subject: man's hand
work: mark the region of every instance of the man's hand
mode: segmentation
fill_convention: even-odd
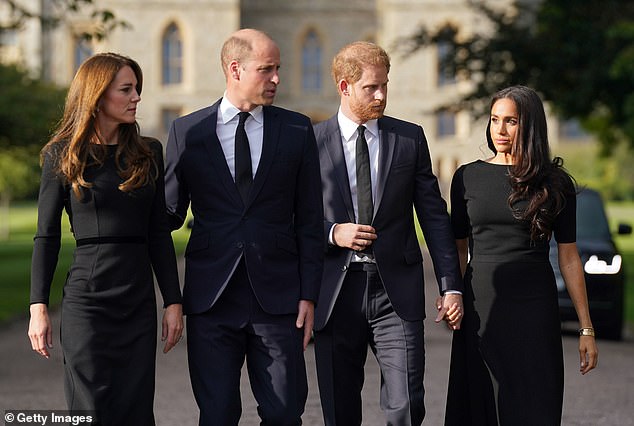
[[[300,300],[298,310],[298,314],[296,322],[296,327],[299,329],[304,328],[303,348],[305,351],[311,339],[314,323],[314,302],[306,300]]]
[[[460,327],[464,311],[463,306],[462,295],[455,293],[446,293],[445,295],[436,299],[436,307],[438,310],[438,314],[435,320],[436,324],[444,319],[451,330],[458,330]]]
[[[342,247],[349,248],[356,251],[360,251],[366,249],[377,237],[375,229],[369,225],[364,225],[353,223],[334,224],[333,235],[333,241],[337,246]]]

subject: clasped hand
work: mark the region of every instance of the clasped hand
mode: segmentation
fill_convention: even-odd
[[[445,295],[436,299],[435,305],[438,311],[438,314],[435,320],[436,324],[443,320],[447,322],[447,326],[452,330],[456,330],[460,329],[462,319],[464,310],[463,306],[462,295],[457,293],[446,293]]]
[[[377,237],[375,229],[372,226],[353,223],[334,224],[333,235],[333,243],[338,246],[348,248],[357,251],[363,250],[370,246]]]

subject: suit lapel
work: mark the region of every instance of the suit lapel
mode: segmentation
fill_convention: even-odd
[[[261,190],[275,158],[275,155],[279,141],[281,128],[281,121],[276,110],[265,106],[263,109],[263,140],[262,151],[260,159],[253,183],[250,190],[247,205],[251,202]]]
[[[348,175],[342,143],[342,138],[336,115],[327,121],[327,137],[325,141],[325,147],[333,167],[333,173],[340,190],[350,222],[356,222]]]
[[[379,164],[376,191],[376,199],[374,202],[374,214],[375,217],[381,202],[390,168],[392,163],[393,156],[396,143],[396,133],[393,128],[385,128],[385,121],[379,118],[378,122],[380,137]]]
[[[211,108],[209,117],[201,123],[203,134],[202,140],[209,155],[212,165],[212,170],[216,171],[219,177],[220,182],[227,188],[227,192],[232,195],[236,202],[242,202],[239,192],[227,164],[224,152],[220,144],[216,131],[218,112],[220,101],[217,101]]]

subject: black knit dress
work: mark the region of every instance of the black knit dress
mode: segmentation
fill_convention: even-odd
[[[563,399],[563,358],[556,286],[553,270],[549,262],[549,245],[547,241],[531,242],[528,224],[514,218],[507,202],[510,191],[507,166],[478,161],[461,167],[455,174],[451,191],[452,223],[456,239],[469,238],[470,259],[465,276],[465,314],[460,331],[454,331],[445,425],[555,426],[560,424]],[[569,179],[571,196],[567,197],[565,209],[557,216],[553,235],[559,243],[575,242],[575,203],[573,183]]]
[[[55,165],[58,161],[60,146],[49,149],[44,158],[38,206],[38,222],[32,261],[31,303],[48,303],[51,282],[57,261],[61,234],[60,223],[62,211],[66,208],[77,245],[64,288],[61,316],[61,341],[64,359],[66,399],[70,410],[96,410],[99,425],[154,425],[153,406],[157,325],[157,318],[153,274],[154,270],[165,305],[181,302],[174,251],[166,216],[164,193],[162,147],[154,139],[150,143],[159,172],[154,183],[128,193],[117,189],[123,179],[118,175],[115,160],[116,146],[106,146],[107,158],[103,165],[87,167],[83,177],[94,186],[83,190],[83,197],[79,200],[55,173]]]

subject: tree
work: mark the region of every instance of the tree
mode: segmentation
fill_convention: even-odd
[[[13,148],[0,150],[0,240],[9,238],[9,211],[10,203],[13,198],[23,196],[29,193],[33,187],[37,185],[37,180],[32,172],[32,159],[26,148]]]
[[[575,118],[601,142],[604,154],[610,153],[619,143],[625,142],[634,150],[634,2],[615,0],[592,0],[572,1],[566,0],[518,1],[503,10],[489,6],[484,0],[469,0],[468,4],[474,12],[490,23],[490,28],[470,35],[463,34],[458,27],[448,24],[433,33],[423,26],[414,34],[399,42],[401,54],[408,55],[423,47],[442,42],[450,48],[441,66],[446,71],[473,82],[473,90],[453,105],[444,105],[443,108],[468,108],[484,113],[491,95],[502,87],[521,83],[535,88],[552,105],[559,116],[565,119]]]
[[[63,106],[65,91],[42,81],[32,79],[23,71],[14,66],[0,65],[0,137],[0,239],[8,237],[8,210],[12,200],[35,193],[38,185],[39,171],[39,152],[48,139],[55,124],[61,117]]]
[[[10,30],[17,30],[22,28],[26,22],[35,19],[40,21],[43,29],[50,29],[54,28],[64,21],[68,21],[72,16],[82,14],[88,16],[98,24],[90,31],[83,31],[75,35],[88,39],[95,38],[99,40],[103,39],[112,31],[118,27],[126,28],[130,25],[125,21],[117,19],[109,9],[103,9],[96,6],[93,0],[45,0],[40,3],[42,6],[41,10],[32,10],[20,0],[0,0],[0,5],[4,4],[9,13],[8,17],[0,23],[0,32]]]
[[[50,135],[55,123],[62,117],[64,98],[66,91],[46,82],[30,78],[26,72],[13,65],[0,65],[0,117],[0,149],[15,147],[25,147],[33,154],[37,154]]]

